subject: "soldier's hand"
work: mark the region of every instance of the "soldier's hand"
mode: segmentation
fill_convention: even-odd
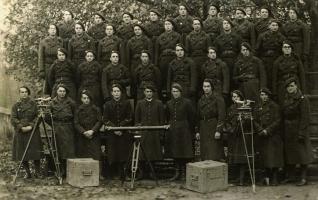
[[[94,132],[93,130],[89,130],[85,132],[87,132],[87,136],[90,140],[93,136]]]
[[[218,140],[219,139],[221,138],[221,133],[217,131],[218,132],[215,132],[214,138]]]
[[[115,134],[119,136],[123,135],[122,134],[122,131],[114,131],[114,135]]]
[[[200,140],[200,133],[197,132],[195,136],[196,138],[196,140]]]
[[[27,127],[22,127],[21,129],[23,133],[28,132],[32,130],[32,126],[25,126]]]

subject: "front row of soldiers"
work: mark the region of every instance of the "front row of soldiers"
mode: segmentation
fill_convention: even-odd
[[[239,119],[238,115],[242,106],[249,102],[239,90],[231,91],[232,105],[226,110],[222,95],[215,92],[215,85],[211,79],[205,79],[202,84],[203,94],[197,104],[197,109],[194,108],[192,101],[184,96],[185,90],[179,83],[173,83],[171,87],[171,99],[165,105],[155,97],[156,89],[151,85],[144,85],[144,98],[138,101],[135,110],[129,100],[124,97],[124,88],[119,84],[112,84],[111,89],[111,99],[104,104],[103,115],[100,109],[92,103],[94,99],[90,92],[86,90],[81,92],[81,105],[77,107],[74,101],[70,98],[68,88],[62,84],[56,86],[57,96],[53,98],[49,107],[53,116],[59,154],[65,175],[65,159],[79,157],[90,157],[101,161],[100,127],[104,124],[111,127],[136,125],[141,126],[148,126],[169,124],[170,128],[165,134],[155,131],[148,131],[144,132],[141,140],[147,157],[152,162],[161,160],[165,157],[174,158],[182,177],[185,172],[185,164],[194,159],[193,142],[195,138],[200,139],[200,150],[201,160],[209,160],[224,161],[226,157],[229,164],[239,170],[238,185],[243,185],[247,162],[245,148],[250,151],[251,145],[246,138],[247,147],[244,145],[242,128],[249,131],[250,118]],[[297,184],[301,186],[307,183],[306,173],[308,164],[313,160],[308,132],[309,112],[308,98],[299,90],[297,78],[289,78],[285,83],[286,94],[281,108],[271,99],[272,93],[266,88],[257,93],[261,100],[253,108],[253,113],[255,132],[255,151],[260,152],[262,162],[260,166],[264,168],[267,182],[273,185],[278,185],[277,173],[279,168],[285,168],[286,174],[285,182],[293,181],[295,166],[299,164],[301,168],[301,176]],[[37,128],[34,123],[38,113],[37,105],[30,97],[30,90],[26,87],[20,87],[20,100],[12,107],[12,123],[16,131],[14,137],[13,160],[20,161],[28,139],[32,130]],[[128,158],[133,136],[129,131],[114,131],[109,133],[107,148],[107,156],[109,164],[119,170],[118,175],[123,175],[123,167]],[[39,132],[37,130],[23,163],[28,179],[31,175],[27,161],[34,160],[36,172],[38,173],[41,156],[41,141]],[[228,151],[227,156],[225,157],[223,140],[227,141]],[[162,135],[164,135],[164,146],[161,142]]]

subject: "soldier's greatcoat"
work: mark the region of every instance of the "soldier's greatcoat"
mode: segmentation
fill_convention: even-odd
[[[62,21],[58,24],[59,32],[59,38],[60,36],[63,40],[63,46],[66,50],[68,47],[68,43],[69,41],[75,33],[75,24],[74,20],[71,20],[67,22],[66,21]]]
[[[95,47],[94,50],[97,50],[98,45],[99,41],[105,37],[106,35],[105,31],[106,27],[106,24],[105,23],[101,23],[99,24],[95,24],[90,27],[87,31],[87,34],[93,38],[94,40]]]
[[[177,32],[180,33],[181,37],[181,41],[184,45],[185,44],[186,36],[193,30],[192,26],[193,22],[193,18],[189,15],[184,16],[178,15],[174,20],[175,25],[176,23],[176,27],[175,27]]]
[[[68,47],[68,54],[69,58],[74,64],[76,68],[83,62],[85,61],[85,55],[86,55],[85,51],[91,49],[89,50],[94,50],[95,48],[94,43],[94,39],[84,32],[84,33],[79,36],[80,35],[73,35],[69,42]]]
[[[104,38],[100,40],[98,44],[97,55],[97,59],[100,64],[101,64],[102,68],[106,68],[110,63],[111,52],[114,51],[118,51],[120,55],[121,62],[123,61],[124,55],[124,50],[122,45],[122,41],[119,37],[115,36],[105,36]]]
[[[209,35],[210,39],[210,40],[213,44],[217,36],[219,36],[222,31],[222,20],[220,18],[216,17],[211,17],[207,16],[209,17],[203,22],[203,30]]]
[[[246,42],[250,44],[252,48],[255,48],[256,42],[256,35],[254,25],[253,23],[246,19],[240,19],[242,20],[237,19],[235,20],[234,21],[234,29],[239,36],[241,37],[242,41],[242,42]]]
[[[155,52],[155,48],[157,39],[165,30],[164,27],[163,22],[158,20],[159,21],[150,21],[146,22],[145,26],[144,27],[146,32],[145,33],[149,38],[151,40],[152,46],[151,52]],[[154,64],[155,60],[155,58],[153,55],[152,60]]]

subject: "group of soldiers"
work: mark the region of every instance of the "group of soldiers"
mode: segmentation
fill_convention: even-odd
[[[265,7],[260,8],[260,19],[247,18],[245,9],[237,8],[233,19],[218,16],[219,6],[210,4],[207,18],[203,21],[199,18],[190,16],[186,5],[180,4],[177,18],[168,18],[161,20],[161,13],[155,9],[149,10],[149,21],[142,23],[138,22],[134,23],[132,14],[125,12],[122,16],[122,23],[117,26],[108,22],[101,13],[94,13],[94,24],[86,30],[83,23],[73,20],[74,14],[68,10],[64,12],[63,21],[57,25],[51,24],[48,30],[49,36],[41,41],[39,47],[39,58],[40,76],[45,80],[44,92],[53,98],[50,106],[53,116],[60,156],[65,166],[65,159],[75,157],[92,157],[100,161],[101,143],[99,131],[101,126],[127,126],[131,125],[146,126],[169,124],[170,128],[163,139],[159,131],[155,131],[143,135],[142,144],[149,160],[156,161],[166,157],[174,158],[183,178],[185,171],[185,164],[193,159],[193,140],[200,139],[200,160],[211,160],[224,161],[227,157],[228,163],[239,169],[238,185],[243,185],[247,161],[243,144],[241,126],[245,127],[250,119],[238,120],[237,115],[241,106],[249,103],[253,110],[257,149],[264,162],[260,165],[264,168],[267,184],[278,185],[278,168],[286,169],[286,182],[292,180],[295,166],[301,164],[301,177],[296,185],[305,185],[307,181],[307,165],[312,161],[311,148],[307,130],[308,126],[309,107],[307,98],[303,94],[305,88],[304,65],[307,61],[309,52],[309,29],[298,17],[298,10],[290,8],[288,12],[288,21],[282,24],[271,15],[271,11]],[[30,90],[26,87],[20,87],[21,100],[12,108],[12,122],[17,131],[14,144],[14,159],[19,160],[27,137],[33,127],[33,122],[37,114],[36,104],[29,98]],[[107,159],[116,172],[121,175],[124,163],[128,157],[132,136],[129,132],[121,131],[110,132],[107,142]],[[40,155],[40,139],[36,138],[23,163],[27,173],[27,178],[31,176],[27,160],[36,160],[35,165],[38,170]],[[224,143],[229,149],[225,158]]]

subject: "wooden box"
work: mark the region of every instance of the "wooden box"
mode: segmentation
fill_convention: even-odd
[[[83,188],[83,187],[92,186],[98,186],[99,184],[99,161],[94,160],[90,158],[82,158],[80,159],[68,159],[67,162],[67,183],[73,186]]]
[[[228,186],[228,168],[226,163],[218,162],[210,160],[205,161],[192,163],[188,163],[187,165],[186,172],[186,188],[190,190],[196,191],[202,193],[206,193],[221,190],[226,190]]]

